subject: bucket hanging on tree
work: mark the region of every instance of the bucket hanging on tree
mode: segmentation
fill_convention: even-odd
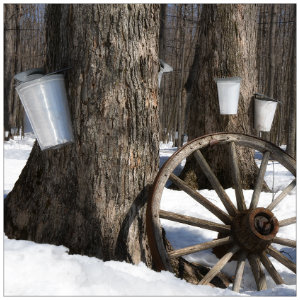
[[[277,106],[278,100],[273,99],[267,96],[260,94],[255,94],[254,111],[254,128],[259,131],[268,132],[271,130],[272,124],[275,114]]]
[[[22,82],[16,88],[17,91],[34,132],[38,141],[41,150],[60,148],[62,146],[74,142],[74,138],[72,128],[69,110],[67,100],[67,96],[64,81],[64,74],[58,74],[45,75],[41,74],[31,74],[30,70],[16,75],[15,78]]]
[[[240,89],[241,78],[239,77],[232,77],[228,78],[215,78],[215,81],[217,84],[218,95],[220,112],[221,115],[228,115],[237,114]]]
[[[163,73],[172,72],[173,70],[173,68],[162,60],[160,58],[160,70],[158,74],[158,86],[160,87],[162,77]]]

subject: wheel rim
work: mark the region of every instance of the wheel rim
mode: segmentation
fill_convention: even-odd
[[[245,134],[225,133],[218,133],[204,136],[196,139],[186,144],[172,155],[160,170],[154,182],[152,195],[147,208],[147,232],[151,251],[156,269],[173,271],[170,262],[170,258],[180,256],[184,253],[192,253],[210,248],[214,249],[223,247],[227,250],[218,256],[220,260],[200,282],[202,284],[207,284],[234,256],[237,261],[235,280],[233,286],[233,291],[239,291],[246,259],[249,261],[256,283],[258,290],[266,289],[266,280],[262,268],[262,264],[277,284],[283,284],[282,279],[267,256],[269,254],[282,264],[286,266],[295,273],[296,271],[295,264],[271,246],[274,242],[294,248],[297,244],[293,241],[276,237],[279,227],[295,223],[296,217],[291,218],[278,222],[272,211],[277,204],[296,186],[296,180],[289,184],[277,198],[266,208],[257,208],[260,193],[267,164],[270,156],[281,164],[295,176],[296,172],[296,161],[281,149],[272,143]],[[160,218],[164,218],[182,223],[209,229],[219,232],[218,239],[214,242],[203,243],[192,249],[183,248],[181,252],[177,250],[167,253],[164,245],[161,228]],[[160,204],[163,190],[168,179],[187,193],[216,215],[224,224],[219,224],[189,217],[184,221],[184,216],[160,210]],[[227,212],[222,211],[204,199],[185,185],[173,172],[180,162],[193,154],[206,176],[210,176],[212,185],[218,194],[225,207]],[[229,144],[232,161],[237,207],[233,205],[225,192],[214,177],[201,153],[201,149],[217,144]],[[243,197],[243,192],[238,182],[240,177],[235,149],[235,145],[248,147],[264,153],[257,181],[249,208],[247,208]],[[255,227],[259,219],[266,220],[270,227],[267,232],[262,232],[263,228]],[[243,230],[252,236],[251,240],[243,239],[245,232],[241,233],[238,229],[243,222]]]

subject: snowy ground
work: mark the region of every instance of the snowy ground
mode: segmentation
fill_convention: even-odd
[[[98,259],[79,255],[68,255],[68,249],[63,246],[56,246],[45,244],[37,244],[32,242],[12,240],[4,236],[4,296],[11,296],[132,296],[259,296],[296,296],[296,275],[276,261],[270,258],[276,268],[286,283],[285,285],[276,286],[266,271],[268,290],[259,292],[255,291],[255,283],[248,264],[246,264],[241,294],[234,293],[229,289],[220,289],[207,286],[196,286],[179,279],[169,272],[158,273],[149,269],[142,263],[136,266],[116,261],[104,262]],[[29,156],[34,140],[33,136],[26,136],[25,139],[16,139],[4,143],[4,196],[11,190]],[[170,190],[165,188],[161,205],[162,209],[219,222],[214,216],[184,193],[179,191]],[[180,248],[210,240],[215,237],[213,232],[163,220],[161,221],[174,248]],[[268,166],[265,179],[270,187],[274,186],[274,192],[279,193],[293,178],[290,173],[281,166],[271,162]],[[296,193],[294,189],[274,210],[274,214],[280,220],[296,215]],[[187,256],[186,258],[192,261],[196,260],[205,265],[211,266],[217,262],[217,258],[209,251],[204,251]],[[296,224],[280,228],[279,236],[292,239],[296,239]],[[161,166],[177,148],[172,148],[172,144],[161,144]],[[283,252],[296,263],[296,250],[287,247],[273,244],[279,250]],[[199,192],[218,206],[220,201],[213,191],[202,190]],[[259,204],[263,206],[272,201],[272,193],[262,193]],[[234,275],[236,262],[232,262],[222,270],[229,275]],[[247,204],[250,202],[252,191],[244,191]],[[234,199],[234,192],[231,188],[225,191]],[[273,167],[275,171],[274,184],[273,183]]]

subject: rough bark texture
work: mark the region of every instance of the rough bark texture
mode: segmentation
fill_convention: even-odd
[[[190,107],[188,132],[189,140],[209,133],[220,132],[231,132],[253,134],[253,118],[252,97],[256,89],[257,83],[256,60],[256,5],[247,5],[241,4],[227,5],[203,5],[200,32],[193,65],[186,86],[188,100]],[[238,111],[238,115],[220,115],[218,101],[217,88],[214,78],[236,76],[242,77]],[[214,151],[211,147],[208,152],[204,154],[216,175],[225,188],[232,186],[229,161],[229,155],[224,147],[214,146]],[[253,188],[256,169],[252,150],[244,148],[237,151],[242,178],[242,188]],[[194,172],[195,161],[189,161],[182,176],[187,181],[196,188],[211,187],[201,172]]]
[[[147,265],[151,265],[151,259],[147,244],[144,219],[149,187],[157,173],[159,154],[157,96],[159,5],[115,5],[95,4],[93,5],[49,5],[47,13],[47,59],[46,68],[50,71],[66,66],[73,66],[66,76],[66,84],[75,138],[75,143],[56,150],[40,151],[39,145],[35,144],[28,161],[12,191],[5,200],[5,233],[9,238],[26,239],[42,243],[48,243],[67,246],[71,253],[78,253],[97,257],[106,260],[123,260],[134,263],[144,261]]]

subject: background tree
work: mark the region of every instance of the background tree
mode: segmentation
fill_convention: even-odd
[[[148,249],[145,228],[145,206],[150,186],[158,170],[159,132],[158,104],[157,97],[159,5],[95,5],[51,5],[47,6],[46,36],[47,40],[47,56],[46,67],[47,71],[53,71],[65,66],[72,66],[66,77],[67,90],[75,138],[75,143],[58,150],[40,151],[39,145],[35,144],[27,163],[13,189],[5,200],[4,221],[5,234],[10,238],[26,239],[42,243],[48,243],[67,246],[71,252],[94,256],[106,260],[122,260],[135,263],[142,261],[151,266],[151,257]]]
[[[198,47],[195,53],[193,66],[186,85],[190,106],[188,134],[190,140],[209,133],[222,132],[238,132],[252,134],[253,119],[252,98],[257,89],[256,50],[256,5],[243,5],[239,4],[229,5],[203,5],[201,17],[201,25],[198,40]],[[218,101],[217,88],[214,78],[238,76],[242,78],[238,111],[238,115],[220,115]],[[232,186],[228,157],[223,148],[216,146],[214,150],[206,153],[206,157],[219,180],[226,188]],[[254,184],[254,179],[256,172],[256,167],[252,150],[244,148],[238,151],[239,162],[242,170],[242,187],[247,188],[252,188]],[[194,162],[189,162],[185,168],[183,178],[196,188],[201,188],[210,186],[203,173],[193,170]]]
[[[173,67],[173,72],[167,73],[162,77],[160,92],[160,118],[161,140],[166,141],[172,141],[181,147],[183,140],[182,135],[186,135],[186,125],[187,119],[186,112],[186,105],[183,87],[189,73],[189,69],[193,61],[194,51],[199,29],[199,18],[202,5],[196,4],[170,4],[161,6],[165,9],[165,13],[161,15],[161,37],[165,37],[160,40],[160,49],[163,49],[163,58],[167,63]],[[177,135],[180,127],[183,133]],[[181,142],[178,141],[180,135]]]
[[[293,41],[295,41],[295,34],[296,18],[295,14],[296,4],[257,4],[256,15],[257,29],[256,56],[258,76],[257,92],[279,99],[283,103],[277,109],[270,134],[263,134],[263,137],[279,145],[287,145],[287,151],[291,154],[291,148],[295,153],[295,144],[296,136],[294,128],[296,128],[295,115],[295,90],[291,87],[296,85],[292,75],[295,74],[296,63],[292,58]],[[163,76],[160,92],[160,116],[161,140],[179,142],[175,137],[175,133],[179,128],[179,123],[183,129],[183,134],[187,135],[189,103],[185,102],[190,98],[185,96],[186,89],[181,90],[180,82],[183,74],[183,86],[187,84],[188,76],[194,70],[191,70],[194,54],[197,49],[198,32],[201,27],[205,26],[201,18],[201,11],[204,6],[203,4],[170,4],[165,6],[166,12],[163,23],[164,38],[160,43],[163,47],[166,61],[173,66],[174,71]],[[182,31],[185,31],[185,51],[183,56],[182,45]],[[180,68],[184,55],[184,68]],[[183,98],[180,103],[179,99],[181,93]],[[259,135],[254,130],[252,134]],[[178,108],[181,103],[181,110]],[[273,91],[269,90],[269,85]]]
[[[263,133],[262,137],[269,140],[278,145],[287,145],[287,152],[291,155],[295,155],[295,148],[296,134],[294,130],[296,126],[295,113],[295,101],[296,95],[295,84],[296,84],[294,75],[296,70],[295,55],[295,44],[296,34],[295,30],[296,22],[296,4],[259,4],[258,17],[257,53],[258,85],[258,91],[281,101],[282,105],[278,105],[270,133]]]
[[[296,7],[297,6],[293,5],[291,14],[293,22],[292,25],[292,40],[290,44],[290,67],[288,87],[290,92],[288,99],[288,122],[287,150],[286,148],[287,153],[291,155],[292,157],[296,158],[296,112],[297,108],[296,103],[297,98],[296,97],[296,39]]]
[[[280,100],[282,105],[278,106],[270,133],[263,133],[263,137],[279,145],[287,145],[287,152],[293,156],[295,152],[296,130],[296,120],[295,108],[296,102],[295,77],[296,70],[295,56],[291,54],[295,52],[296,4],[257,4],[257,35],[256,52],[258,76],[258,86],[257,91]],[[196,48],[196,43],[202,23],[200,18],[203,4],[162,4],[160,16],[159,57],[163,59],[173,67],[174,71],[164,75],[161,82],[159,108],[160,116],[160,139],[165,142],[172,141],[177,145],[181,146],[183,141],[182,135],[187,139],[188,115],[189,105],[185,93],[187,89],[183,88],[187,81],[189,73],[193,72],[191,68]],[[4,82],[4,108],[5,130],[15,127],[19,128],[24,127],[23,120],[23,110],[18,97],[15,96],[13,75],[20,71],[35,67],[39,67],[44,64],[45,54],[44,48],[45,44],[44,16],[45,4],[5,4],[5,27],[4,33],[5,37]],[[271,83],[273,92],[268,91]],[[182,134],[175,134],[182,128]],[[184,43],[181,41],[184,33]],[[15,66],[20,66],[15,70]]]
[[[17,128],[19,133],[24,126],[24,109],[15,90],[16,82],[13,78],[15,74],[28,69],[40,67],[44,65],[45,53],[44,49],[45,43],[44,16],[45,4],[4,4],[4,130],[9,131],[13,128]]]
[[[21,14],[21,4],[5,4],[4,7],[4,128],[7,132],[12,126],[16,126],[19,122],[18,118],[19,114],[18,113],[20,109],[20,102],[18,102],[17,96],[14,87],[14,82],[13,77],[16,73],[20,71],[20,38],[19,21]]]

